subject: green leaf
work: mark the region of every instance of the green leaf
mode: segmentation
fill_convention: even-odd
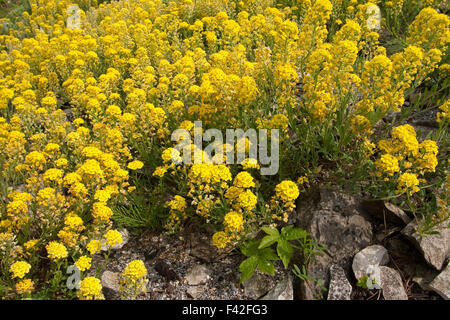
[[[265,248],[270,246],[274,243],[278,241],[280,238],[279,234],[277,235],[268,235],[264,237],[259,245],[258,249],[260,249]]]
[[[260,250],[259,251],[259,256],[267,260],[280,260],[279,256],[275,253],[274,249],[270,248],[265,248]]]
[[[267,274],[274,275],[274,266],[272,262],[268,260],[264,259],[259,259],[258,262],[257,266],[260,271]]]
[[[261,228],[261,229],[269,235],[275,236],[279,236],[279,232],[277,228],[265,226]]]
[[[257,240],[251,240],[243,245],[241,248],[241,252],[246,256],[254,256],[258,255],[259,250],[258,249],[259,241]]]
[[[239,283],[241,283],[249,279],[254,272],[258,264],[258,257],[254,256],[250,256],[252,257],[248,258],[241,263],[239,267],[239,271],[241,272],[241,278]]]
[[[310,234],[306,231],[300,228],[294,228],[293,225],[289,225],[289,226],[283,228],[281,234],[282,238],[286,239],[287,240],[294,240],[298,239],[303,238],[309,235]]]
[[[293,249],[291,245],[287,240],[281,239],[278,241],[277,250],[278,256],[280,257],[283,263],[285,268],[287,268],[290,260],[291,260],[293,253]]]
[[[362,288],[367,289],[367,284],[368,276],[366,275],[362,277],[358,280],[357,286]]]

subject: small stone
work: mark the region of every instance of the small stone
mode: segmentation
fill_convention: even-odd
[[[193,267],[188,271],[188,272],[185,279],[189,285],[194,286],[202,284],[205,284],[209,279],[209,271],[206,266],[202,265],[197,265]]]
[[[448,263],[446,268],[428,285],[431,289],[437,293],[443,298],[446,300],[450,300],[450,263]]]
[[[408,300],[408,297],[404,288],[402,280],[400,274],[395,270],[391,268],[384,266],[379,266],[380,276],[380,285],[382,289],[384,300]]]
[[[154,265],[155,270],[161,275],[168,281],[173,281],[180,280],[180,279],[178,275],[173,269],[171,266],[161,259],[157,259]]]
[[[327,300],[351,300],[352,287],[347,278],[345,272],[343,268],[335,264],[330,267],[330,276],[331,276],[329,289],[328,292],[328,296]]]
[[[259,274],[254,273],[247,281],[243,282],[243,286],[245,295],[253,299],[257,299],[261,297],[265,294],[267,293],[270,288],[270,282],[266,276]]]
[[[370,266],[375,267],[375,266],[386,265],[389,261],[389,257],[388,252],[383,246],[379,245],[373,245],[368,247],[367,247],[359,252],[354,256],[352,267],[355,276],[358,280],[364,276],[368,274],[368,270]]]
[[[103,292],[106,298],[112,298],[119,293],[120,289],[120,285],[119,281],[120,279],[120,275],[118,272],[104,271],[104,272],[101,277],[101,283],[103,288]]]
[[[127,230],[125,229],[119,230],[119,231],[122,236],[122,240],[124,240],[119,244],[117,244],[111,247],[111,250],[118,250],[123,248],[127,243],[129,239],[129,234]],[[102,251],[106,252],[108,251],[108,247],[105,240],[102,240],[101,249]]]
[[[438,270],[441,270],[445,261],[450,255],[450,228],[444,223],[436,227],[433,231],[437,231],[439,234],[426,234],[421,236],[415,229],[417,224],[414,220],[402,230],[402,234],[406,236],[421,252],[427,262]]]
[[[293,282],[292,277],[289,275],[280,282],[271,290],[265,296],[260,299],[263,300],[293,300]]]
[[[186,291],[193,299],[197,299],[198,298],[202,295],[205,290],[205,286],[189,286]]]

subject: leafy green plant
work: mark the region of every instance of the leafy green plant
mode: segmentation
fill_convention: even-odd
[[[274,266],[272,261],[277,260],[281,260],[286,270],[293,255],[295,249],[301,249],[305,258],[305,264],[310,260],[313,255],[321,255],[321,250],[325,250],[324,246],[318,245],[308,232],[301,228],[297,228],[292,225],[282,227],[281,232],[276,228],[266,226],[261,228],[267,235],[260,240],[254,239],[244,244],[241,249],[242,253],[248,257],[247,259],[242,262],[239,268],[241,275],[240,283],[249,279],[257,267],[262,273],[274,274]],[[276,244],[276,251],[272,246]]]
[[[239,269],[241,273],[241,277],[240,282],[241,283],[249,279],[257,268],[263,273],[274,274],[274,266],[272,262],[274,260],[279,260],[279,258],[275,252],[273,248],[259,248],[260,244],[260,240],[252,240],[242,245],[241,252],[248,257],[248,258],[241,263]]]
[[[313,277],[307,274],[306,264],[303,264],[301,269],[295,264],[294,264],[292,272],[293,272],[295,276],[304,281],[311,281],[315,282],[322,291],[326,291],[326,289],[322,284],[323,279]]]

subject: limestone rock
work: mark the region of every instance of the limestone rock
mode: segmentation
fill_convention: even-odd
[[[289,275],[280,282],[271,290],[265,296],[260,299],[263,300],[293,300],[293,282],[292,277]]]
[[[197,286],[190,286],[188,287],[186,292],[194,299],[196,299],[200,298],[203,293],[205,289],[205,286],[201,285]]]
[[[355,275],[356,279],[359,279],[364,276],[369,272],[367,271],[370,266],[377,266],[386,265],[389,261],[389,257],[388,252],[383,246],[379,245],[373,245],[368,247],[367,247],[361,251],[356,254],[353,260],[352,268]]]
[[[330,284],[328,292],[328,296],[327,300],[351,300],[352,287],[348,280],[342,267],[336,265],[332,265],[330,269]]]
[[[429,287],[443,298],[446,300],[450,300],[450,263],[448,263],[446,268],[429,284]]]
[[[188,272],[185,279],[189,285],[194,286],[204,284],[208,281],[210,277],[209,275],[209,271],[205,265],[196,265],[191,268]]]
[[[414,228],[418,225],[414,220],[402,230],[402,234],[408,238],[421,252],[427,262],[438,270],[441,270],[445,261],[450,255],[450,228],[447,227],[446,223],[443,223],[434,230],[440,233],[438,234],[428,234],[421,236]]]
[[[113,299],[114,297],[118,297],[120,289],[120,273],[116,272],[112,272],[107,270],[102,274],[101,278],[101,282],[103,290],[105,297],[109,299]]]
[[[383,291],[383,296],[385,300],[408,300],[408,297],[404,288],[402,280],[400,274],[395,270],[391,268],[384,266],[379,266],[380,274],[380,285]]]
[[[317,279],[322,279],[323,286],[327,287],[329,284],[329,269],[332,264],[337,264],[346,270],[350,270],[353,257],[357,252],[370,245],[373,235],[372,226],[366,219],[363,212],[359,208],[359,204],[356,198],[343,192],[325,189],[321,189],[316,192],[304,197],[297,202],[297,210],[296,215],[292,218],[292,222],[306,230],[315,238],[316,242],[326,246],[327,250],[323,255],[314,257],[314,259],[309,261],[306,267],[308,275]],[[301,281],[298,285],[299,299],[311,300],[322,297],[322,291],[318,285],[312,281]],[[294,262],[298,265],[303,265],[303,257],[294,258]]]
[[[271,284],[266,275],[258,274],[254,273],[248,280],[242,283],[244,290],[245,295],[253,299],[257,299],[261,297],[269,291]]]

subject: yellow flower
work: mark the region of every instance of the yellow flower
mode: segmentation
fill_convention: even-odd
[[[96,278],[92,277],[87,277],[81,281],[80,284],[80,288],[77,294],[80,300],[97,300],[104,299],[102,292],[102,286],[100,280]]]
[[[147,276],[147,269],[146,269],[143,261],[139,260],[134,260],[129,263],[128,264],[122,274],[123,277],[128,280],[132,282],[136,282],[138,280]]]
[[[257,197],[249,190],[246,190],[246,191],[240,194],[238,198],[239,204],[241,207],[249,211],[250,211],[256,208],[257,201]]]
[[[299,195],[299,191],[297,185],[293,182],[289,180],[285,180],[278,184],[275,189],[276,195],[278,198],[285,202],[291,202],[297,199]]]
[[[86,248],[91,253],[89,254],[93,255],[101,250],[101,241],[99,240],[91,240],[88,244]]]
[[[136,160],[135,161],[128,163],[128,169],[133,170],[137,170],[142,168],[144,164],[143,163],[143,162]]]
[[[232,232],[237,232],[242,230],[243,228],[243,218],[242,214],[235,211],[231,211],[225,215],[224,220],[224,225],[227,227],[225,228],[229,230]]]
[[[16,291],[20,294],[30,294],[34,289],[34,283],[32,280],[28,279],[23,279],[25,280],[19,281],[16,285]]]
[[[406,192],[410,195],[420,190],[418,187],[419,183],[419,181],[416,175],[415,174],[407,173],[403,173],[397,180],[398,184],[396,192],[398,194]]]
[[[97,202],[93,204],[92,215],[94,218],[95,219],[99,221],[108,221],[113,214],[112,210],[108,207],[102,202]]]
[[[46,246],[48,257],[54,261],[58,261],[56,260],[67,258],[68,254],[66,247],[62,244],[58,242],[54,241],[52,241]]]
[[[35,247],[35,246],[38,241],[37,239],[35,239],[27,241],[24,245],[25,249],[29,250]]]
[[[117,244],[121,244],[123,241],[122,236],[120,232],[116,230],[110,230],[105,234],[106,244],[111,247]]]
[[[238,187],[239,188],[248,188],[255,187],[255,183],[253,177],[247,172],[244,171],[237,174],[233,182],[234,186]]]
[[[386,173],[391,176],[395,173],[400,171],[400,170],[397,158],[393,156],[390,154],[383,154],[375,163],[378,169]]]
[[[164,177],[164,176],[167,171],[167,167],[163,166],[158,166],[160,167],[157,167],[153,173],[153,176],[157,176],[161,178]]]
[[[16,262],[10,266],[10,272],[13,274],[12,278],[22,278],[28,273],[31,268],[31,265],[24,261],[19,261],[17,262]]]
[[[75,263],[75,264],[78,268],[81,271],[85,271],[89,269],[90,269],[91,265],[92,258],[85,256],[81,256]]]
[[[225,248],[229,242],[230,240],[226,234],[225,232],[221,231],[219,232],[217,232],[213,235],[212,240],[213,245],[220,249]]]

